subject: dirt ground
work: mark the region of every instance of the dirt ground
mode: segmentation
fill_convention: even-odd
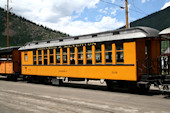
[[[0,78],[0,113],[31,113],[29,112],[38,113],[170,113],[170,98],[166,95],[161,95],[157,89],[153,89],[146,95],[132,94],[125,91],[120,91],[112,92],[107,90],[105,84],[98,86],[99,82],[92,81],[88,85],[84,83],[79,84],[73,83],[67,83],[62,86],[56,86],[39,84],[31,83],[27,83],[23,81],[14,82],[10,81],[6,81],[5,78]]]

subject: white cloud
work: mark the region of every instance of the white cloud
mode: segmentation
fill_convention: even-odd
[[[142,0],[142,3],[144,3],[148,1],[151,1],[149,0]]]
[[[116,16],[118,10],[121,11],[125,11],[119,8],[110,8],[109,10],[112,12],[110,14],[114,16]]]
[[[166,2],[168,3],[165,3],[163,7],[160,9],[162,10],[170,6],[170,2]]]
[[[57,29],[61,31],[65,31],[67,33],[71,35],[79,35],[93,33],[102,31],[111,30],[118,28],[124,25],[126,23],[122,22],[118,22],[116,18],[106,17],[104,16],[100,21],[96,22],[92,22],[76,21],[72,21],[71,17],[66,17],[62,19],[57,23],[56,24],[44,23],[46,25],[50,24],[49,25],[50,27],[54,29]]]
[[[77,13],[82,13],[85,8],[96,8],[96,4],[100,1],[98,0],[72,0],[70,3],[70,0],[16,0],[9,4],[13,7],[13,12],[17,14],[18,15],[24,16],[26,18],[32,20],[46,21],[57,22],[59,18],[69,16],[71,16],[73,12]],[[0,5],[2,8],[6,4],[6,0],[1,0]]]
[[[88,17],[85,17],[84,20],[88,21]]]
[[[112,3],[115,3],[115,0],[112,0]]]
[[[89,9],[92,8],[96,8],[96,4],[101,0],[72,0],[70,3],[70,0],[16,0],[12,2],[14,3],[10,3],[10,6],[13,7],[13,12],[30,20],[37,23],[37,24],[41,24],[50,28],[61,31],[67,33],[71,35],[78,35],[103,31],[114,29],[115,29],[124,25],[124,22],[119,22],[116,18],[112,18],[108,16],[102,16],[96,17],[96,22],[91,22],[89,18],[88,17],[81,20],[78,20],[72,21],[83,12],[85,8]],[[6,4],[6,0],[1,0],[0,5],[2,8]],[[103,10],[108,11],[108,7]],[[75,16],[72,16],[74,12]]]
[[[116,16],[117,10],[113,10],[111,13],[111,15]]]
[[[104,9],[100,9],[99,11],[100,13],[107,14],[107,11]]]

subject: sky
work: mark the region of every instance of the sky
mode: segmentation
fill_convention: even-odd
[[[125,17],[125,10],[120,7],[125,7],[125,0],[9,0],[10,5],[8,6],[12,7],[12,8],[11,12],[16,14],[36,23],[37,24],[45,26],[50,28],[54,30],[60,31],[68,34],[72,36],[80,35],[99,32],[110,30],[114,30],[121,27],[125,25],[126,22]],[[155,12],[165,9],[166,7],[170,6],[170,0],[128,0],[129,20],[129,22],[131,22],[144,17]],[[1,8],[5,8],[5,7],[7,0],[0,0],[0,6]]]

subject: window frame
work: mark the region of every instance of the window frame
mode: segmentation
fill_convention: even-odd
[[[116,42],[115,44],[116,50],[115,51],[116,55],[115,53],[116,57],[115,55],[116,59],[116,64],[123,64],[124,62],[124,43],[122,42]],[[118,56],[118,53],[120,53],[119,56],[120,54],[120,58],[121,57],[121,53],[122,53],[122,60],[121,58],[120,59],[121,60],[123,61],[118,61],[119,60],[117,54]],[[120,44],[121,44],[122,47],[121,48],[117,47],[119,43]],[[120,46],[120,45],[119,44],[119,46]]]
[[[37,65],[37,57],[36,50],[33,50],[33,65]]]
[[[92,52],[92,46],[86,46],[86,64],[88,65],[92,65],[93,56]],[[90,58],[88,58],[88,55],[92,57]],[[91,48],[91,49],[88,50],[88,48]],[[88,63],[89,60],[91,63]]]
[[[48,65],[48,52],[46,48],[44,51],[43,49],[44,55],[43,53],[44,57],[43,55],[44,59],[43,57],[44,62],[44,65]],[[46,64],[45,62],[46,59]],[[45,53],[45,51],[46,51],[46,52]]]
[[[77,57],[78,63],[79,65],[83,65],[83,61],[84,57],[83,52],[83,46],[79,47],[77,47],[77,49],[78,59]],[[80,55],[81,58],[79,58]],[[80,48],[81,48],[81,49],[80,50]],[[80,63],[80,61],[81,61],[81,62]]]
[[[112,64],[113,62],[113,42],[105,42],[105,59],[106,64]],[[107,61],[107,55],[106,54],[108,54],[108,59],[109,60],[111,60],[109,61]],[[110,45],[111,49],[106,48],[109,47]],[[109,53],[111,53],[111,57],[110,55],[109,57]],[[109,59],[109,58],[110,56],[111,58]],[[107,47],[107,45],[108,45],[108,46]]]
[[[54,50],[53,49],[49,49],[49,64],[54,64]]]
[[[56,64],[60,64],[61,63],[61,54],[60,54],[60,48],[57,48],[55,51],[56,51]],[[59,60],[58,60],[58,56],[59,56]],[[58,61],[59,61],[59,62]]]
[[[62,53],[62,57],[63,59],[62,58],[63,64],[68,64],[68,57],[67,59],[68,54],[66,53],[68,53],[67,48],[61,48],[63,49]],[[65,60],[64,57],[66,58],[66,61],[63,60]],[[64,51],[65,49],[66,51],[67,52]]]
[[[95,63],[98,64],[102,64],[102,43],[97,43],[95,46]],[[97,59],[97,54],[100,54],[100,61],[97,61],[96,57]],[[98,45],[100,47],[100,51],[97,50],[98,48],[97,49]]]
[[[70,48],[70,63],[71,65],[75,65],[75,47],[71,47],[73,48]],[[72,52],[72,50],[73,50],[73,51]],[[73,56],[73,57],[72,58],[72,56]],[[73,64],[73,62],[74,62],[74,63]]]

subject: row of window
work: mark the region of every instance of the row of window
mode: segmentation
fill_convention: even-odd
[[[7,61],[7,57],[8,57],[8,60],[11,61],[12,61],[13,57],[13,55],[9,54],[11,55],[0,55],[0,61]]]
[[[112,47],[112,43],[108,42],[106,43],[103,44],[99,43],[95,44],[97,45],[89,46],[76,47],[68,48],[61,48],[45,50],[37,50],[39,51],[34,50],[33,53],[33,64],[36,65],[38,60],[38,65],[57,64],[102,64],[103,59],[105,63],[108,64],[112,64],[113,54]],[[116,57],[116,62],[118,63],[122,63],[124,62],[123,43],[116,43],[115,45],[116,47],[115,53],[116,51],[114,58]]]

